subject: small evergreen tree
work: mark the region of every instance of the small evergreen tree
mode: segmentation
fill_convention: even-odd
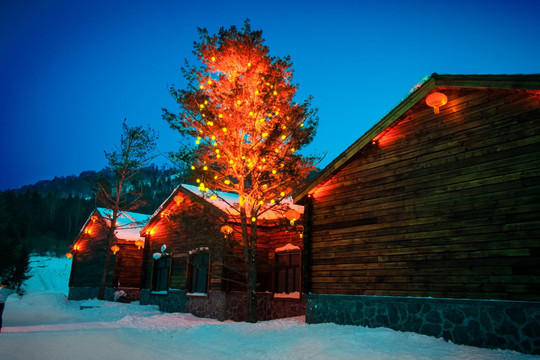
[[[115,234],[117,227],[117,220],[121,211],[132,211],[144,204],[141,200],[142,192],[134,188],[132,182],[143,168],[156,156],[151,153],[155,150],[157,136],[151,128],[145,129],[141,126],[129,127],[124,119],[122,133],[119,147],[111,152],[104,152],[108,162],[108,169],[113,173],[112,182],[103,182],[99,184],[96,198],[97,204],[111,210],[111,211],[102,222],[108,233],[106,248],[107,255],[98,298],[104,300],[105,290],[110,264],[110,249],[116,241]]]
[[[178,153],[172,155],[172,160],[189,163],[194,174],[193,179],[202,191],[209,192],[216,190],[237,193],[240,201],[237,209],[240,215],[241,233],[245,264],[248,299],[248,321],[256,322],[257,246],[257,221],[263,213],[276,206],[298,186],[314,168],[315,157],[303,156],[298,152],[312,141],[318,121],[308,99],[301,103],[294,102],[294,98],[297,88],[292,82],[292,65],[290,57],[279,58],[270,56],[261,31],[252,31],[248,20],[239,31],[234,25],[228,29],[221,28],[217,35],[209,35],[207,29],[199,29],[200,41],[194,44],[194,53],[200,62],[201,66],[189,66],[182,69],[188,84],[187,89],[178,90],[173,87],[170,91],[180,106],[181,112],[175,115],[164,109],[164,119],[183,136],[192,139],[190,144],[186,144]]]

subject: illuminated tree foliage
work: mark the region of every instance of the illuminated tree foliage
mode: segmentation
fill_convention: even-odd
[[[238,193],[240,201],[238,205],[247,270],[248,291],[250,299],[249,321],[256,320],[252,304],[255,300],[256,280],[257,221],[261,215],[290,195],[314,168],[315,157],[301,156],[299,151],[312,141],[318,121],[308,99],[302,103],[295,102],[294,98],[297,88],[292,82],[293,71],[290,57],[271,57],[262,37],[262,31],[252,31],[247,20],[239,31],[234,25],[228,29],[221,28],[217,35],[209,35],[207,29],[199,29],[200,41],[194,43],[194,53],[200,62],[201,66],[191,66],[186,62],[186,67],[182,69],[188,85],[186,90],[178,90],[173,87],[170,91],[182,109],[179,114],[173,114],[164,109],[164,117],[173,128],[192,141],[184,146],[173,158],[190,164],[200,190],[211,193],[210,199],[216,198],[215,190]]]

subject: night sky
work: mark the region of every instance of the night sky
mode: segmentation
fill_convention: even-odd
[[[540,0],[444,1],[317,1],[156,1],[0,0],[0,191],[60,176],[76,175],[85,170],[101,170],[106,164],[103,150],[111,150],[119,143],[122,121],[126,117],[129,125],[149,125],[159,132],[158,148],[162,152],[174,150],[180,137],[161,118],[161,108],[178,109],[168,93],[168,86],[184,87],[184,82],[180,70],[185,58],[192,59],[193,41],[198,40],[197,27],[205,27],[213,34],[222,26],[241,25],[246,18],[250,18],[253,29],[261,29],[272,56],[291,55],[295,72],[294,83],[299,85],[298,102],[311,94],[320,120],[318,133],[307,153],[328,153],[321,166],[326,165],[390,111],[424,77],[434,72],[442,74],[511,74],[540,72]]]

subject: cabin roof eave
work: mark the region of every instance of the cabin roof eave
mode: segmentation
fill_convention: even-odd
[[[435,88],[469,88],[512,89],[533,90],[540,89],[540,74],[521,75],[443,75],[433,73],[429,78],[395,107],[369,130],[339,155],[310,181],[297,191],[293,196],[294,203],[299,204],[303,204],[308,194],[319,185],[327,181],[333,175],[341,169],[357,154],[377,136],[396,121],[408,110],[416,104]]]

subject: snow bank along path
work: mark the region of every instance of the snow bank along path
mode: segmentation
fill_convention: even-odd
[[[361,327],[330,324],[306,325],[301,317],[262,322],[256,324],[225,322],[198,318],[190,314],[172,313],[161,313],[155,306],[142,306],[137,303],[123,304],[95,300],[83,301],[67,301],[65,294],[57,290],[61,287],[67,288],[67,276],[61,272],[63,259],[51,259],[49,269],[46,258],[32,264],[40,264],[46,267],[32,269],[37,275],[34,280],[27,283],[28,294],[22,298],[11,296],[8,301],[4,315],[4,328],[0,336],[0,360],[35,360],[112,359],[116,360],[161,359],[360,359],[378,360],[401,359],[428,360],[467,359],[512,360],[540,359],[534,356],[508,351],[483,349],[452,344],[440,339],[382,328],[373,329]]]

